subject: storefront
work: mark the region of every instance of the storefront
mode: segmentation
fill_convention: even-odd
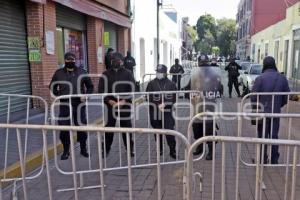
[[[27,95],[31,95],[30,73],[28,60],[27,41],[26,27],[25,6],[25,2],[18,0],[1,0],[0,3],[0,93],[22,94]],[[11,111],[17,111],[25,109],[27,103],[26,99],[17,99],[13,98],[11,101]],[[7,98],[0,98],[0,115],[6,112],[7,106]]]
[[[104,24],[104,40],[103,38],[105,50],[106,52],[108,48],[114,48],[112,49],[117,50],[117,26],[114,24],[110,22],[105,21]]]
[[[61,4],[56,4],[56,15],[57,23],[56,36],[57,40],[56,41],[56,45],[58,60],[58,65],[63,68],[64,62],[64,54],[67,52],[71,52],[75,54],[77,59],[76,60],[76,65],[87,70],[88,62],[87,64],[86,29],[86,16],[83,14],[64,6],[60,5]]]

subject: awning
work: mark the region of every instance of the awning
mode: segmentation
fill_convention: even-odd
[[[31,0],[29,1],[42,4],[46,4],[46,0]]]
[[[128,17],[116,12],[109,9],[97,3],[90,0],[53,0],[53,1],[78,11],[85,14],[108,21],[109,21],[118,25],[129,28],[132,26]]]

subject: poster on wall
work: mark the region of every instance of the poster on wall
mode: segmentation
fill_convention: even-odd
[[[47,31],[46,34],[46,50],[47,54],[52,55],[56,54],[55,53],[55,45],[54,36],[54,32],[52,31]]]
[[[110,37],[109,32],[104,32],[104,46],[110,46]]]
[[[103,64],[103,47],[101,46],[99,46],[97,52],[97,59],[99,64]]]
[[[41,62],[41,58],[40,45],[40,41],[39,37],[28,37],[28,50],[29,58],[29,62]]]

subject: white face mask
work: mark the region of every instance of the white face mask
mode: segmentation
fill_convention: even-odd
[[[164,78],[164,74],[162,73],[157,73],[156,75],[157,79],[161,79],[160,80]]]

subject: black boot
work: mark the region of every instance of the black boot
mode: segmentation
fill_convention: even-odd
[[[173,149],[170,149],[170,157],[174,159],[176,159],[176,152],[175,148],[171,148]]]
[[[61,160],[67,160],[69,158],[70,152],[69,154],[69,149],[70,145],[68,144],[63,144],[63,148],[64,150],[62,155],[61,156]]]
[[[206,160],[212,160],[213,158],[213,146],[211,142],[209,143],[208,144],[208,150],[209,150],[207,155],[206,156]]]
[[[80,142],[80,144],[81,152],[80,150],[81,155],[87,158],[89,157],[89,155],[86,148],[86,143],[84,142]]]
[[[199,155],[203,153],[203,144],[200,144],[196,149],[195,153],[194,151],[193,154],[194,155]]]

